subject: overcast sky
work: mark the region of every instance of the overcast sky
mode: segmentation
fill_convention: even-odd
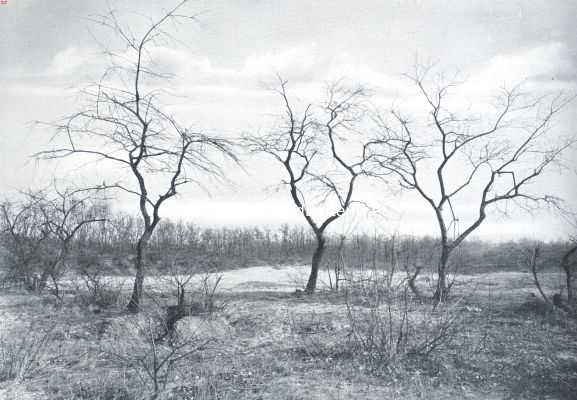
[[[534,91],[574,93],[577,88],[577,30],[574,18],[577,13],[577,1],[404,0],[354,1],[207,0],[191,2],[199,21],[179,28],[174,34],[182,43],[155,48],[154,57],[162,69],[178,76],[172,88],[181,97],[170,105],[172,113],[207,132],[233,137],[244,132],[263,132],[270,128],[271,115],[282,112],[281,104],[264,88],[278,73],[287,79],[296,96],[315,98],[324,83],[341,77],[376,88],[382,104],[397,101],[414,110],[400,74],[410,70],[417,60],[424,63],[435,62],[439,70],[454,72],[467,79],[469,92],[481,96],[503,85],[512,85],[524,80]],[[125,21],[138,31],[147,16],[159,16],[166,1],[10,0],[0,10],[0,192],[8,194],[18,189],[42,186],[53,173],[64,179],[73,179],[62,165],[37,164],[29,155],[46,147],[51,130],[33,125],[32,121],[52,121],[74,112],[78,102],[78,88],[99,78],[104,64],[97,41],[115,44],[88,20],[92,16],[105,13],[109,6],[116,8]],[[237,185],[211,187],[212,198],[199,189],[187,188],[180,198],[168,204],[163,215],[188,218],[203,224],[273,224],[299,221],[300,216],[288,199],[285,187],[276,192],[274,185],[282,176],[267,159],[254,159],[247,161],[247,172],[230,171]],[[432,212],[414,196],[405,194],[393,197],[371,184],[359,194],[387,212],[387,219],[366,216],[366,211],[359,210],[334,229],[346,231],[376,227],[387,232],[398,230],[405,233],[437,233]],[[496,238],[529,237],[556,238],[564,234],[564,224],[546,212],[535,215],[511,211],[511,217],[492,216],[479,232],[479,236]],[[573,175],[556,172],[541,181],[577,207]],[[563,135],[574,135],[577,107],[572,103],[553,127]],[[119,199],[119,208],[130,210],[128,199]],[[568,155],[567,162],[574,162],[574,155]]]

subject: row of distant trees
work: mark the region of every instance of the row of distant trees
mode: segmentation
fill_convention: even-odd
[[[280,77],[276,89],[282,111],[276,125],[263,135],[244,135],[239,142],[211,136],[183,124],[167,110],[163,83],[168,77],[162,75],[149,57],[153,47],[178,42],[169,32],[173,23],[194,21],[195,17],[185,9],[189,0],[183,0],[139,33],[121,23],[113,11],[94,21],[111,31],[123,44],[117,49],[104,49],[110,63],[99,81],[82,91],[84,105],[60,123],[50,125],[56,130],[54,147],[36,155],[39,159],[50,160],[73,157],[109,164],[119,175],[116,181],[89,189],[94,193],[121,191],[134,196],[140,219],[129,237],[133,244],[135,277],[129,310],[137,311],[142,297],[147,255],[155,239],[162,236],[161,211],[167,201],[176,196],[183,185],[197,183],[203,173],[226,181],[225,162],[240,164],[239,152],[246,150],[271,157],[285,174],[283,181],[294,204],[300,209],[313,238],[311,269],[305,291],[310,294],[316,290],[318,273],[325,259],[330,226],[352,207],[361,204],[356,192],[362,179],[382,183],[383,193],[400,189],[416,193],[435,217],[439,233],[438,252],[434,253],[436,274],[434,300],[441,301],[447,297],[450,287],[447,278],[464,243],[485,220],[488,214],[501,206],[518,205],[529,208],[560,205],[554,193],[535,189],[534,182],[552,167],[562,165],[563,155],[574,143],[574,139],[559,137],[553,128],[554,119],[567,105],[570,99],[559,94],[528,93],[517,87],[498,91],[489,107],[481,100],[481,111],[472,106],[464,107],[460,82],[435,75],[430,68],[419,66],[407,76],[407,87],[413,87],[422,104],[410,112],[395,108],[384,111],[375,107],[371,89],[338,82],[328,85],[325,97],[318,101],[301,103],[289,92],[289,83]],[[330,212],[326,218],[318,219],[307,212],[312,206],[320,203]],[[476,210],[472,218],[464,219],[472,201]],[[232,248],[238,249],[244,241],[239,238]],[[82,225],[98,223],[88,218]]]
[[[105,199],[94,199],[94,194],[83,191],[61,191],[54,189],[23,193],[19,201],[0,203],[0,228],[2,249],[5,254],[2,262],[3,280],[19,282],[34,290],[42,290],[48,285],[58,295],[58,280],[68,272],[80,272],[85,268],[96,269],[103,273],[124,274],[130,270],[136,244],[143,227],[142,219],[135,215],[113,212]],[[167,259],[174,261],[183,273],[202,272],[266,264],[272,265],[306,263],[317,245],[314,233],[305,226],[251,227],[201,227],[190,221],[163,219],[149,240],[146,260],[149,270],[162,274],[168,272]],[[433,273],[434,260],[439,257],[441,246],[440,238],[385,234],[358,233],[349,236],[327,235],[327,254],[324,265],[332,269],[339,258],[345,256],[347,268],[396,271],[412,275],[418,269]],[[527,250],[540,245],[540,266],[556,269],[564,263],[563,255],[572,248],[568,242],[537,243],[527,240],[511,242],[495,243],[472,239],[463,244],[453,258],[454,273],[470,273],[509,270],[523,270],[527,268],[521,261]]]
[[[160,260],[163,253],[181,254],[192,260],[191,270],[209,268],[220,270],[259,265],[286,265],[305,264],[310,262],[310,254],[316,249],[316,237],[307,227],[284,224],[278,227],[205,227],[189,222],[164,219],[150,241],[150,258]],[[412,274],[418,266],[428,274],[436,272],[432,261],[439,256],[441,248],[439,238],[428,236],[403,235],[399,234],[356,233],[347,237],[336,234],[327,235],[327,256],[324,263],[326,268],[333,268],[340,252],[346,255],[347,265],[352,269],[365,269],[390,270],[394,266],[397,271]],[[541,253],[539,269],[558,272],[566,252],[573,248],[572,241],[560,241],[544,242],[526,239],[495,242],[472,238],[463,245],[453,257],[455,268],[450,272],[468,274],[501,271],[527,271],[526,266],[522,261],[524,252],[539,245]],[[130,254],[134,242],[131,238],[137,237],[138,229],[134,229],[140,220],[134,216],[120,215],[111,220],[128,222],[131,229],[125,226],[119,231],[102,226],[98,230],[109,237],[104,240],[98,239],[98,232],[81,232],[76,243],[79,249],[92,249],[100,254],[119,254],[125,256]],[[162,272],[162,264],[157,264],[156,271]],[[207,260],[212,260],[211,264],[202,264]]]

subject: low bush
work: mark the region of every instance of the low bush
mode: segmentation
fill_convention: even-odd
[[[373,280],[368,283],[373,286],[372,290],[363,291],[364,304],[360,305],[352,301],[350,295],[345,295],[346,318],[349,328],[346,346],[351,355],[362,360],[370,370],[380,370],[401,359],[413,356],[428,357],[434,352],[450,344],[455,337],[459,316],[456,304],[449,304],[427,305],[414,301],[407,284],[403,282],[395,286],[389,285],[382,287],[382,281]]]
[[[80,274],[80,282],[77,283],[76,292],[81,304],[88,307],[95,307],[98,309],[105,309],[119,305],[122,295],[123,284],[118,284],[114,282],[113,278],[107,278],[103,276],[97,271],[82,270]]]
[[[34,332],[32,327],[23,334],[0,338],[0,382],[12,380],[19,382],[35,377],[45,371],[54,361],[54,357],[48,357],[48,345],[51,340],[51,336],[54,328],[41,332]]]
[[[173,335],[167,340],[158,339],[161,333],[158,324],[161,318],[141,312],[120,322],[114,323],[108,337],[103,340],[102,351],[109,361],[134,375],[140,383],[143,392],[151,398],[156,398],[174,382],[181,381],[188,373],[188,368],[184,367],[188,360],[199,355],[202,351],[212,340],[193,335],[186,336],[180,335]]]

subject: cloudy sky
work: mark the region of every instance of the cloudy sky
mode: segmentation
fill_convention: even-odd
[[[282,111],[280,102],[265,89],[277,73],[287,79],[297,98],[315,99],[325,83],[341,77],[376,88],[379,104],[401,104],[409,110],[417,109],[401,73],[410,71],[416,62],[434,63],[439,70],[458,73],[466,81],[471,103],[501,87],[524,81],[535,93],[552,92],[576,93],[577,85],[577,31],[574,20],[577,10],[576,0],[492,0],[386,0],[364,1],[198,0],[189,5],[197,16],[197,22],[178,26],[174,34],[179,43],[160,45],[151,53],[160,68],[177,76],[170,89],[179,96],[170,105],[172,113],[207,132],[232,137],[246,132],[257,133],[270,129],[271,117]],[[99,43],[114,46],[115,40],[89,21],[90,17],[104,13],[112,6],[136,32],[146,24],[146,16],[159,16],[166,1],[10,0],[0,8],[0,193],[10,194],[21,188],[42,186],[53,173],[63,179],[78,180],[63,164],[36,163],[29,155],[46,148],[51,132],[33,121],[53,121],[77,110],[78,88],[99,78],[105,66]],[[295,222],[301,218],[288,199],[285,190],[274,187],[282,176],[268,160],[247,159],[246,172],[230,169],[236,185],[212,186],[210,197],[201,190],[189,188],[164,211],[167,216],[189,218],[203,224],[249,224]],[[371,229],[420,233],[436,233],[432,212],[411,194],[389,195],[384,188],[368,185],[359,195],[382,209],[387,219],[366,215],[366,210],[358,210],[334,230]],[[564,224],[547,213],[531,215],[510,210],[511,217],[492,216],[479,232],[479,236],[503,239],[521,236],[555,238],[563,234]],[[577,207],[577,196],[573,185],[574,175],[557,171],[538,184],[548,186]],[[571,103],[553,127],[562,135],[573,135],[577,107]],[[118,208],[131,210],[129,199],[119,199]],[[566,157],[569,164],[576,159],[572,153]],[[89,175],[94,174],[93,165],[86,166]],[[115,174],[108,169],[100,174]]]

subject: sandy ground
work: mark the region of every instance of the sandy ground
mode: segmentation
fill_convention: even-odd
[[[216,276],[222,277],[218,288],[231,292],[256,291],[274,291],[289,292],[303,288],[306,284],[310,270],[310,266],[304,265],[296,266],[258,266],[209,274],[213,280]],[[533,286],[532,276],[525,272],[494,272],[471,275],[456,275],[448,277],[455,280],[455,287],[461,287],[472,288],[488,295],[492,293],[497,294],[503,290],[525,293],[535,290]],[[170,285],[171,276],[150,276],[145,278],[146,287],[157,290],[164,289]],[[320,289],[328,288],[334,280],[334,274],[324,269],[319,271],[318,278],[318,285]],[[130,290],[132,283],[133,277],[120,277],[116,276],[105,278],[118,285]],[[431,276],[423,274],[418,278],[424,286],[430,286],[433,280]],[[368,277],[373,273],[370,269],[363,271],[353,271],[356,276]],[[407,277],[405,273],[395,273],[394,282],[399,282]],[[197,282],[206,274],[195,274],[190,282]],[[547,276],[554,276],[554,281],[563,282],[558,279],[559,274],[546,274],[544,279],[547,280]],[[63,281],[64,285],[73,285],[70,281]],[[185,279],[184,275],[179,279]]]
[[[213,323],[214,335],[220,335],[225,351],[214,355],[213,366],[223,369],[218,375],[228,386],[229,399],[271,400],[284,399],[426,399],[572,399],[565,388],[577,380],[570,377],[574,368],[577,375],[577,337],[567,333],[566,328],[548,324],[533,314],[526,314],[523,306],[534,299],[535,290],[530,273],[504,272],[457,276],[453,294],[463,297],[462,311],[467,322],[462,332],[487,342],[487,349],[460,361],[463,365],[444,377],[429,376],[409,371],[410,379],[384,380],[354,370],[348,361],[339,362],[326,357],[316,358],[300,352],[304,344],[301,330],[322,326],[322,331],[317,337],[324,342],[339,339],[343,334],[343,307],[327,293],[310,298],[294,296],[293,292],[305,284],[309,271],[307,266],[282,267],[259,266],[221,273],[221,291],[227,302],[227,307]],[[27,326],[47,326],[56,320],[63,326],[61,334],[64,350],[73,352],[62,357],[74,366],[61,366],[44,376],[23,384],[0,383],[0,400],[56,399],[46,392],[46,387],[82,382],[106,371],[97,361],[80,358],[79,354],[93,350],[99,339],[96,332],[109,323],[122,322],[128,317],[118,312],[91,314],[80,308],[56,308],[48,297],[31,296],[23,292],[9,291],[0,294],[0,337],[10,337]],[[148,290],[163,291],[169,286],[166,277],[148,277],[145,283]],[[557,291],[561,275],[544,273],[541,283],[548,292]],[[114,283],[130,289],[131,278],[113,277]],[[318,276],[321,289],[329,280],[326,270]],[[194,330],[199,321],[193,318],[181,321]],[[424,289],[430,284],[424,275],[420,281]],[[564,391],[554,392],[555,385],[560,385]],[[457,349],[445,355],[451,360]],[[198,281],[204,275],[198,274],[192,281]],[[534,392],[540,387],[544,388],[541,393]]]

